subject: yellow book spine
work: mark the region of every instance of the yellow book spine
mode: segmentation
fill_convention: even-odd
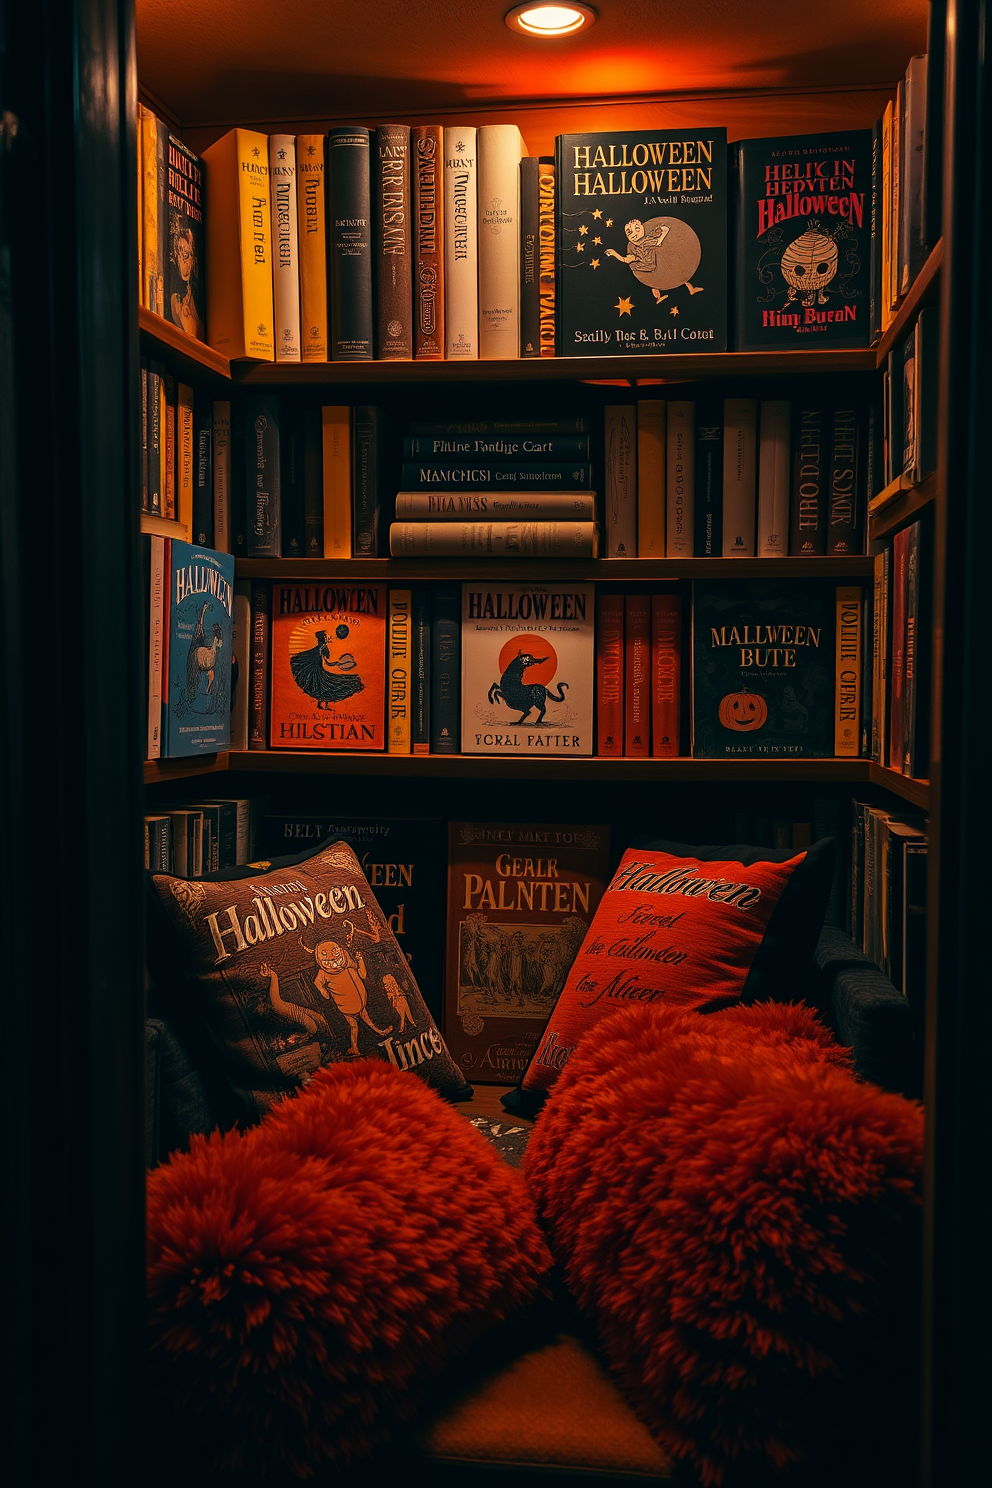
[[[206,237],[206,311],[208,343],[231,358],[274,361],[274,324],[267,136],[253,131],[234,128],[202,153],[209,221]]]
[[[637,553],[639,557],[662,558],[666,552],[666,460],[667,414],[665,400],[639,400],[637,408]]]
[[[194,456],[193,441],[193,391],[191,387],[180,383],[177,389],[177,474],[176,487],[178,519],[189,535],[187,540],[192,541],[193,477]]]
[[[835,756],[856,757],[860,755],[861,672],[862,656],[862,591],[860,586],[837,586],[836,595],[835,745]]]
[[[274,361],[274,319],[268,152],[267,135],[239,128],[236,132],[240,220],[240,237],[245,357]]]
[[[137,223],[137,244],[139,299],[139,306],[146,307],[146,291],[144,277],[144,166],[142,142],[141,107],[139,104],[136,125],[136,199]]]
[[[159,265],[158,260],[158,220],[159,198],[157,181],[155,116],[143,105],[139,105],[139,117],[143,212],[142,291],[141,303],[148,309],[159,313],[158,294]]]
[[[411,590],[389,590],[389,619],[387,645],[388,664],[387,709],[387,752],[391,754],[409,754],[411,750],[411,685],[412,657]]]
[[[328,360],[328,328],[325,203],[325,137],[321,134],[296,136],[298,233],[301,301],[301,355],[304,362]]]
[[[352,557],[352,526],[350,432],[350,409],[346,406],[324,406],[322,412],[324,558],[346,559]]]

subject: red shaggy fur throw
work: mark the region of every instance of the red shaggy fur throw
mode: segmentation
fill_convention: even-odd
[[[422,1083],[377,1062],[335,1065],[317,1073],[305,1091],[280,1105],[255,1129],[194,1139],[191,1149],[150,1174],[148,1207],[148,1277],[154,1390],[165,1436],[181,1432],[185,1465],[260,1480],[276,1469],[303,1478],[368,1454],[417,1410],[444,1369],[500,1323],[521,1313],[541,1291],[551,1263],[522,1182],[473,1128]]]
[[[855,1379],[876,1393],[884,1343],[900,1310],[911,1316],[915,1300],[912,1276],[922,1152],[921,1108],[851,1077],[847,1057],[810,1010],[764,1003],[709,1015],[636,1007],[610,1017],[576,1047],[538,1121],[525,1158],[525,1172],[545,1227],[575,1299],[595,1324],[605,1352],[629,1398],[665,1448],[693,1464],[703,1484],[720,1485],[733,1462],[735,1479],[768,1482],[768,1470],[823,1453],[824,1432],[837,1436]]]

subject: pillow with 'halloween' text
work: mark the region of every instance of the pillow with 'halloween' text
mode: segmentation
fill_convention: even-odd
[[[797,854],[742,846],[699,847],[642,838],[626,852],[598,908],[537,1047],[518,1086],[502,1100],[508,1110],[529,1115],[539,1109],[580,1038],[603,1017],[630,1004],[654,1004],[710,1012],[739,1001],[752,1002],[760,998],[789,999],[801,996],[827,905],[835,862],[834,840],[828,838]]]
[[[192,880],[164,874],[149,875],[156,912],[150,922],[150,969],[154,979],[179,987],[207,1025],[220,1051],[225,1073],[248,1119],[264,1113],[273,1103],[308,1080],[313,1070],[345,1059],[376,1058],[413,1072],[443,1095],[459,1099],[471,1093],[425,1005],[410,968],[349,844],[338,841],[322,844],[307,853]]]

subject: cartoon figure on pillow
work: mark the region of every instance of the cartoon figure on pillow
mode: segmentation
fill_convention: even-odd
[[[368,1011],[366,982],[367,972],[363,955],[359,952],[353,954],[337,942],[328,940],[320,943],[313,952],[318,968],[313,984],[322,997],[333,1002],[348,1022],[351,1038],[349,1053],[356,1058],[362,1056],[358,1044],[358,1028],[360,1019],[380,1037],[392,1032],[391,1028],[380,1029],[373,1021]]]
[[[407,1026],[414,1027],[414,1019],[404,990],[393,975],[386,972],[383,976],[383,988],[396,1013],[400,1016],[400,1023],[396,1034],[401,1034]]]

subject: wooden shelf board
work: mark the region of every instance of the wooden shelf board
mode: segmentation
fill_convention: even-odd
[[[143,349],[166,359],[173,366],[178,362],[182,370],[193,375],[207,371],[227,379],[231,379],[231,363],[227,357],[186,334],[162,317],[144,307],[139,307],[139,329],[144,340]]]
[[[185,758],[148,760],[144,761],[144,780],[146,784],[163,783],[168,781],[228,771],[230,755],[226,751],[217,753]]]
[[[730,558],[597,560],[551,559],[530,560],[392,559],[237,559],[237,577],[313,582],[331,578],[385,582],[420,580],[455,581],[485,578],[502,582],[534,582],[589,581],[611,583],[693,579],[792,577],[869,578],[873,574],[873,558],[859,555],[850,557],[798,557],[775,559],[738,559]]]
[[[832,782],[867,782],[870,762],[862,759],[718,760],[679,758],[672,759],[540,758],[525,756],[425,755],[391,755],[379,752],[360,753],[279,750],[231,752],[230,770],[244,772],[360,775],[394,777],[481,779],[523,779],[575,781],[636,781],[661,783],[675,781]]]
[[[249,385],[306,386],[415,383],[420,385],[522,381],[584,381],[612,383],[619,379],[634,385],[640,378],[677,383],[700,379],[746,375],[794,375],[875,371],[875,350],[857,350],[773,352],[703,352],[669,355],[488,360],[331,362],[288,364],[233,362],[231,371],[236,382]]]
[[[149,534],[172,538],[177,538],[188,542],[190,538],[190,527],[177,519],[168,518],[145,512],[141,512],[140,517],[140,529],[143,534]]]
[[[929,811],[930,795],[930,781],[912,778],[875,762],[870,762],[869,777],[872,783],[881,787],[924,809]]]
[[[936,299],[938,291],[939,277],[942,260],[942,240],[939,240],[932,250],[913,284],[901,301],[892,321],[884,332],[875,350],[878,368],[884,365],[892,348],[903,336],[920,308]]]
[[[916,486],[905,474],[889,485],[869,504],[868,517],[869,541],[876,541],[888,535],[906,523],[918,512],[935,501],[937,493],[937,473],[932,473]]]

